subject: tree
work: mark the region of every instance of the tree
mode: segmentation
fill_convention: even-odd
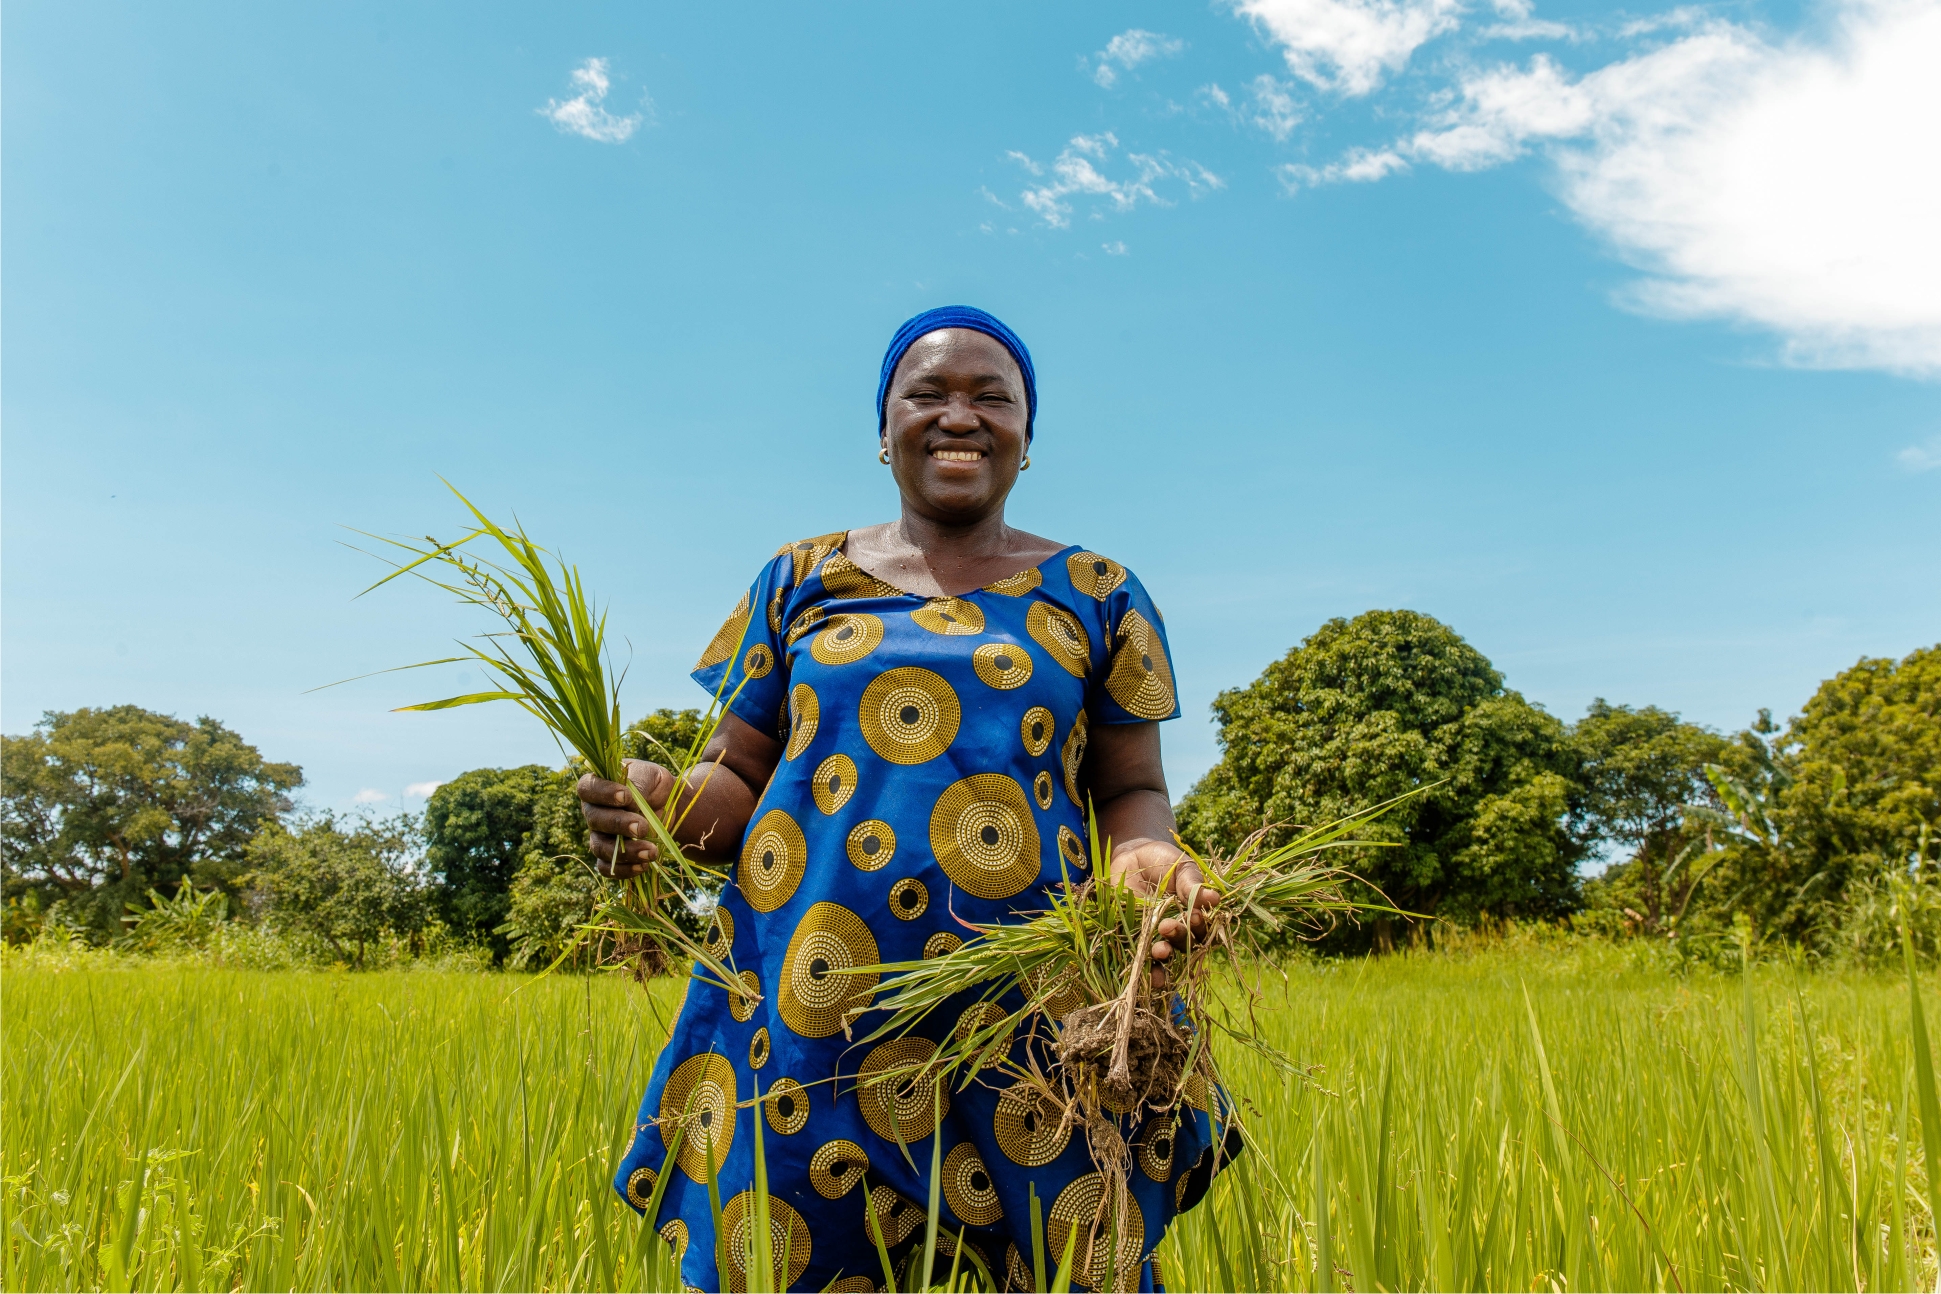
[[[1574,758],[1562,723],[1508,689],[1488,660],[1440,621],[1400,609],[1329,621],[1247,687],[1224,692],[1213,702],[1224,756],[1178,807],[1182,836],[1198,846],[1229,849],[1256,827],[1285,824],[1318,825],[1434,782],[1442,784],[1407,802],[1360,834],[1398,847],[1361,849],[1341,859],[1407,910],[1456,916],[1557,913],[1570,909],[1577,897],[1575,865],[1583,849],[1565,821],[1577,805]]]
[[[1914,651],[1898,663],[1887,658],[1865,659],[1823,683],[1799,716],[1792,720],[1786,733],[1791,779],[1779,799],[1779,827],[1789,847],[1811,859],[1823,890],[1839,893],[1852,878],[1923,866],[1934,859],[1934,842],[1941,842],[1941,645]],[[1924,837],[1930,842],[1926,859],[1918,855]]]
[[[468,771],[439,786],[430,797],[423,816],[427,867],[440,878],[440,903],[447,926],[463,936],[492,943],[497,956],[505,955],[505,939],[493,932],[506,918],[508,896],[525,842],[533,830],[536,798],[560,779],[560,774],[536,763],[510,769],[487,768]]]
[[[570,770],[561,773],[535,800],[534,826],[522,849],[519,868],[511,886],[507,918],[499,933],[510,942],[511,965],[544,967],[553,963],[575,938],[575,932],[591,920],[604,883],[595,872],[586,847],[586,827],[580,811],[576,788],[577,776]]]
[[[1728,744],[1725,737],[1652,705],[1638,710],[1597,698],[1571,730],[1584,791],[1579,814],[1588,837],[1628,847],[1632,857],[1608,870],[1599,888],[1611,894],[1613,906],[1638,905],[1644,931],[1654,933],[1683,914],[1715,859],[1706,858],[1720,805],[1705,770],[1721,758]]]
[[[411,936],[424,929],[432,909],[430,882],[423,869],[417,824],[407,815],[379,821],[340,818],[327,812],[291,829],[272,822],[250,844],[248,855],[264,917],[279,928],[314,935],[328,944],[340,961],[361,968],[370,946],[387,935]]]
[[[269,762],[232,730],[204,715],[193,724],[131,705],[46,714],[30,735],[0,738],[0,841],[4,841],[6,893],[33,892],[43,906],[59,900],[102,937],[118,931],[124,906],[154,888],[171,892],[185,876],[204,886],[234,887],[251,836],[291,808],[290,792],[303,783],[295,764]]]

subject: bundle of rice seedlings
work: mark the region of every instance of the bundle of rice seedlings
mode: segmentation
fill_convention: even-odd
[[[1220,900],[1205,916],[1202,932],[1178,940],[1156,983],[1152,950],[1161,924],[1172,917],[1185,925],[1198,890],[1183,903],[1169,874],[1149,897],[1109,878],[1110,841],[1100,841],[1095,818],[1090,833],[1091,876],[1075,883],[1068,873],[1046,909],[1014,924],[967,925],[974,937],[937,957],[868,968],[888,977],[871,1007],[887,1015],[864,1042],[907,1032],[947,1005],[958,1015],[950,1035],[923,1061],[871,1074],[870,1083],[928,1081],[936,1074],[965,1086],[988,1071],[1057,1124],[1057,1135],[1080,1129],[1103,1179],[1096,1216],[1079,1246],[1078,1267],[1113,1289],[1122,1277],[1124,1198],[1133,1152],[1126,1133],[1143,1118],[1190,1104],[1215,1120],[1214,1154],[1223,1155],[1228,1130],[1247,1138],[1240,1107],[1225,1097],[1213,1041],[1226,1038],[1293,1072],[1293,1062],[1269,1044],[1254,1011],[1261,994],[1253,981],[1264,945],[1286,936],[1314,939],[1363,912],[1398,912],[1387,904],[1352,896],[1367,883],[1326,861],[1331,850],[1383,844],[1351,835],[1423,788],[1273,845],[1269,828],[1254,833],[1229,856],[1203,855],[1183,846]],[[1012,1042],[1022,1033],[1030,1043],[1014,1058]],[[1000,1004],[1015,989],[1020,1005]]]
[[[708,977],[730,991],[749,992],[732,967],[690,934],[677,915],[681,908],[709,903],[726,879],[723,871],[689,857],[675,835],[697,796],[680,792],[722,719],[725,698],[717,691],[689,749],[664,752],[677,787],[660,813],[654,812],[624,773],[627,731],[620,717],[619,690],[626,672],[612,670],[604,611],[597,610],[576,567],[533,542],[516,522],[509,530],[498,525],[446,482],[473,518],[472,528],[448,543],[429,536],[421,542],[372,535],[367,537],[410,555],[403,560],[380,556],[395,569],[363,593],[409,574],[495,616],[503,627],[459,644],[464,654],[415,663],[381,673],[462,663],[479,666],[499,687],[399,708],[404,711],[433,711],[497,701],[511,701],[545,724],[565,754],[601,778],[627,786],[649,827],[659,855],[641,876],[613,883],[579,940],[607,939],[622,949],[662,948],[699,963]],[[578,942],[561,954],[554,966],[573,955]]]

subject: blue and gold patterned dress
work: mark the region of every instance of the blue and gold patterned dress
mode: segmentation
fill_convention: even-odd
[[[1090,726],[1174,718],[1178,712],[1161,619],[1137,579],[1120,564],[1077,547],[962,597],[919,598],[876,579],[845,557],[841,532],[783,547],[708,646],[693,677],[712,692],[724,681],[736,715],[786,742],[779,766],[757,805],[707,938],[752,989],[745,997],[693,979],[653,1073],[615,1187],[644,1209],[684,1109],[689,1125],[655,1225],[683,1255],[683,1279],[697,1288],[742,1288],[741,1257],[752,1220],[753,1118],[762,1115],[777,1273],[794,1289],[870,1290],[881,1284],[881,1263],[865,1223],[865,1198],[873,1199],[894,1257],[920,1241],[933,1136],[943,1137],[943,1232],[959,1231],[1003,1286],[1031,1288],[1031,1189],[1042,1202],[1055,1255],[1073,1221],[1088,1229],[1104,1190],[1079,1129],[1063,1131],[1005,1079],[938,1094],[933,1083],[856,1087],[857,1076],[925,1059],[959,1015],[940,1011],[911,1036],[864,1046],[845,1038],[845,1013],[869,999],[878,979],[831,971],[938,955],[969,934],[959,920],[989,924],[1042,908],[1047,887],[1088,867],[1081,768]],[[1126,1129],[1133,1141],[1132,1205],[1117,1269],[1153,1289],[1149,1255],[1172,1217],[1204,1193],[1214,1165],[1205,1101]],[[719,1278],[706,1186],[710,1144],[729,1243]],[[1105,1280],[1110,1244],[1102,1240],[1080,1279]]]

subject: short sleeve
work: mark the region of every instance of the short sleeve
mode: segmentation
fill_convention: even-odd
[[[764,734],[776,735],[788,692],[782,645],[781,620],[794,585],[792,561],[780,556],[762,571],[702,653],[690,677],[720,700],[727,709]]]
[[[1110,572],[1099,574],[1092,597],[1102,593],[1105,633],[1102,664],[1095,667],[1088,681],[1086,708],[1093,723],[1119,724],[1173,719],[1181,715],[1163,620],[1137,576],[1117,566],[1121,578],[1112,581]],[[1097,559],[1100,566],[1117,567],[1105,559]]]

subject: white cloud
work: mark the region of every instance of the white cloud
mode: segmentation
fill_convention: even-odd
[[[1176,56],[1186,48],[1184,41],[1135,27],[1112,37],[1104,49],[1095,56],[1096,66],[1092,73],[1094,81],[1103,88],[1110,88],[1116,83],[1119,69],[1129,71],[1144,63],[1161,58]]]
[[[1315,86],[1351,96],[1365,95],[1376,89],[1385,75],[1400,71],[1417,48],[1434,38],[1455,29],[1462,11],[1460,0],[1233,0],[1235,10],[1281,46],[1289,71]]]
[[[1302,118],[1295,100],[1285,87],[1270,75],[1263,74],[1255,78],[1251,85],[1253,107],[1252,122],[1268,133],[1277,141],[1284,141]]]
[[[1283,180],[1311,183],[1371,178],[1415,161],[1463,171],[1493,166],[1539,146],[1551,157],[1565,205],[1649,276],[1625,293],[1626,305],[1667,316],[1724,318],[1771,329],[1781,336],[1789,363],[1941,375],[1941,75],[1941,5],[1931,0],[1848,0],[1830,41],[1774,46],[1740,25],[1712,21],[1665,45],[1574,79],[1546,57],[1475,73],[1460,82],[1452,103],[1409,139]]]
[[[643,110],[624,117],[612,115],[603,105],[611,87],[606,58],[589,58],[571,73],[572,82],[581,93],[568,100],[549,100],[538,112],[551,120],[561,132],[576,134],[596,142],[619,143],[628,139],[645,120],[645,109],[650,106],[643,98]]]
[[[373,804],[387,802],[391,797],[388,793],[372,788],[362,788],[352,798],[353,804]]]
[[[1113,241],[1102,244],[1102,249],[1107,255],[1116,256],[1124,256],[1128,254],[1127,245],[1122,241]]]
[[[413,798],[428,799],[443,783],[435,780],[408,784],[404,789],[405,796]]]
[[[1913,473],[1921,473],[1941,468],[1941,434],[1931,438],[1922,445],[1909,446],[1896,453],[1896,460],[1903,470]]]
[[[1092,135],[1076,135],[1047,168],[1018,152],[1010,155],[1034,177],[1049,175],[1046,183],[1022,191],[1019,199],[1053,229],[1069,226],[1075,195],[1101,198],[1115,211],[1130,211],[1143,201],[1156,205],[1171,205],[1154,186],[1163,182],[1177,182],[1194,198],[1225,187],[1224,180],[1193,161],[1175,161],[1166,153],[1151,154],[1127,153],[1125,159],[1133,171],[1132,177],[1113,180],[1098,168],[1108,162],[1119,141],[1110,131]]]
[[[1345,182],[1371,182],[1379,180],[1396,171],[1406,169],[1410,163],[1392,149],[1353,149],[1338,162],[1319,168],[1296,164],[1287,164],[1277,168],[1276,173],[1290,193],[1302,187]]]

